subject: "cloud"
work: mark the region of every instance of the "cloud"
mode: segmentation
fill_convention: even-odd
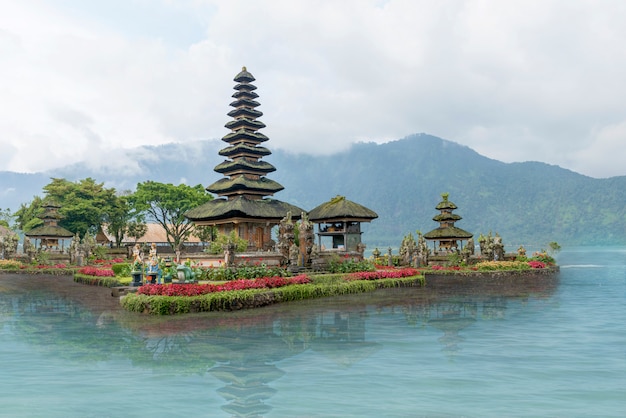
[[[608,163],[626,147],[623,129],[614,130],[609,142],[606,131],[624,121],[622,98],[626,92],[626,55],[622,40],[626,38],[626,2],[608,0],[601,7],[582,0],[552,0],[515,3],[486,0],[426,0],[264,1],[224,0],[84,2],[73,0],[7,2],[0,17],[0,100],[2,150],[10,151],[0,158],[0,170],[37,171],[84,159],[92,160],[111,149],[224,137],[234,76],[244,64],[255,76],[270,149],[282,148],[294,152],[327,154],[342,150],[357,141],[385,142],[423,131],[466,145],[489,157],[509,162],[535,160],[556,164],[594,176],[624,175],[622,166]]]

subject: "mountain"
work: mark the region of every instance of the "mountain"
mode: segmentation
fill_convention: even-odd
[[[438,226],[431,218],[437,214],[435,207],[441,199],[441,193],[448,192],[451,200],[458,206],[456,213],[463,217],[456,225],[477,235],[491,231],[501,235],[508,251],[514,251],[521,243],[530,248],[544,247],[552,240],[564,245],[626,245],[626,176],[598,180],[555,166],[537,162],[505,163],[484,157],[466,146],[425,134],[417,134],[399,140],[382,144],[358,143],[346,151],[327,156],[315,156],[275,150],[265,159],[278,169],[269,176],[286,187],[274,197],[306,209],[311,209],[337,195],[342,195],[377,212],[380,216],[370,224],[364,224],[364,240],[370,249],[398,246],[404,235],[419,230],[424,233]],[[167,183],[209,184],[222,177],[212,169],[224,159],[217,154],[225,144],[217,139],[183,144],[171,144],[155,147],[142,147],[128,151],[121,151],[111,161],[95,171],[83,162],[45,173],[32,174],[0,173],[0,207],[15,209],[22,203],[28,203],[34,195],[42,195],[41,189],[54,176],[74,181],[88,177],[120,190],[133,189],[138,182],[149,180]],[[14,192],[4,192],[12,187]]]

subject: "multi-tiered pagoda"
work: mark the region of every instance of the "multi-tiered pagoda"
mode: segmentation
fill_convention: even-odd
[[[24,235],[30,239],[39,240],[39,244],[38,248],[47,251],[63,251],[64,247],[64,240],[73,238],[74,234],[68,230],[58,225],[61,216],[57,211],[62,207],[51,200],[46,200],[43,205],[44,213],[40,218],[43,222],[42,226],[35,227]],[[61,247],[59,247],[59,240],[61,240]]]
[[[231,96],[236,99],[229,105],[235,108],[227,114],[234,118],[224,126],[232,131],[221,139],[229,145],[218,153],[227,158],[213,169],[225,177],[208,186],[206,190],[220,197],[187,212],[185,216],[199,226],[217,226],[220,233],[229,235],[233,230],[242,238],[247,239],[252,249],[265,250],[271,247],[271,230],[290,211],[294,219],[299,219],[303,210],[296,206],[267,197],[285,188],[275,181],[268,179],[266,175],[276,170],[274,166],[260,159],[272,153],[266,148],[259,145],[268,141],[268,137],[258,131],[266,126],[258,119],[263,113],[255,109],[260,105],[255,99],[259,96],[253,91],[257,88],[251,83],[256,80],[244,66],[242,70],[234,79],[236,92]]]
[[[424,238],[431,241],[438,242],[438,250],[445,252],[458,250],[459,241],[468,240],[472,238],[473,234],[455,226],[455,222],[461,220],[462,217],[452,212],[458,207],[452,202],[448,200],[448,193],[442,193],[442,200],[435,208],[441,212],[432,218],[435,222],[439,222],[440,226],[437,228],[424,234]]]

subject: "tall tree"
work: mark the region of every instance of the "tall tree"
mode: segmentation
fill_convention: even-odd
[[[165,230],[168,243],[175,250],[180,249],[183,243],[194,229],[194,225],[184,216],[187,211],[213,199],[212,195],[207,192],[202,185],[190,186],[183,184],[176,186],[170,183],[166,184],[150,181],[138,184],[135,192],[131,197],[132,206],[139,212],[145,213],[146,221],[159,223]]]
[[[27,204],[22,203],[19,208],[14,214],[16,222],[17,228],[25,232],[27,232],[36,227],[43,225],[43,222],[40,217],[43,216],[44,210],[42,205],[44,200],[39,196],[35,196],[31,202]]]
[[[59,224],[70,231],[82,235],[87,233],[96,234],[101,225],[107,220],[107,216],[115,211],[118,201],[115,188],[105,188],[103,183],[98,183],[92,178],[83,179],[76,182],[72,182],[65,179],[53,178],[51,182],[43,188],[49,198],[55,201],[61,206],[59,213],[62,217]]]
[[[115,246],[119,248],[125,235],[127,235],[129,225],[135,217],[135,215],[130,207],[127,195],[118,196],[111,204],[109,211],[104,214],[104,221],[107,226],[107,232],[114,237],[115,242]]]
[[[10,228],[12,223],[13,223],[15,215],[11,213],[11,209],[7,208],[8,209],[0,210],[0,225]]]

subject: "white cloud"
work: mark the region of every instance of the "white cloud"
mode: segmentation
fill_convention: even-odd
[[[605,0],[601,6],[582,0],[507,2],[492,0],[453,0],[433,2],[424,0],[266,1],[225,0],[84,2],[77,0],[26,0],[19,2],[0,0],[0,141],[0,170],[37,171],[84,159],[98,160],[97,156],[112,148],[223,137],[235,75],[244,64],[255,75],[269,148],[328,154],[345,148],[352,142],[365,140],[380,142],[423,131],[467,145],[485,155],[505,161],[541,160],[595,176],[625,175],[623,165],[611,163],[626,147],[623,129],[612,129],[625,119],[622,101],[626,91],[626,49],[622,48],[626,33],[626,2]]]

